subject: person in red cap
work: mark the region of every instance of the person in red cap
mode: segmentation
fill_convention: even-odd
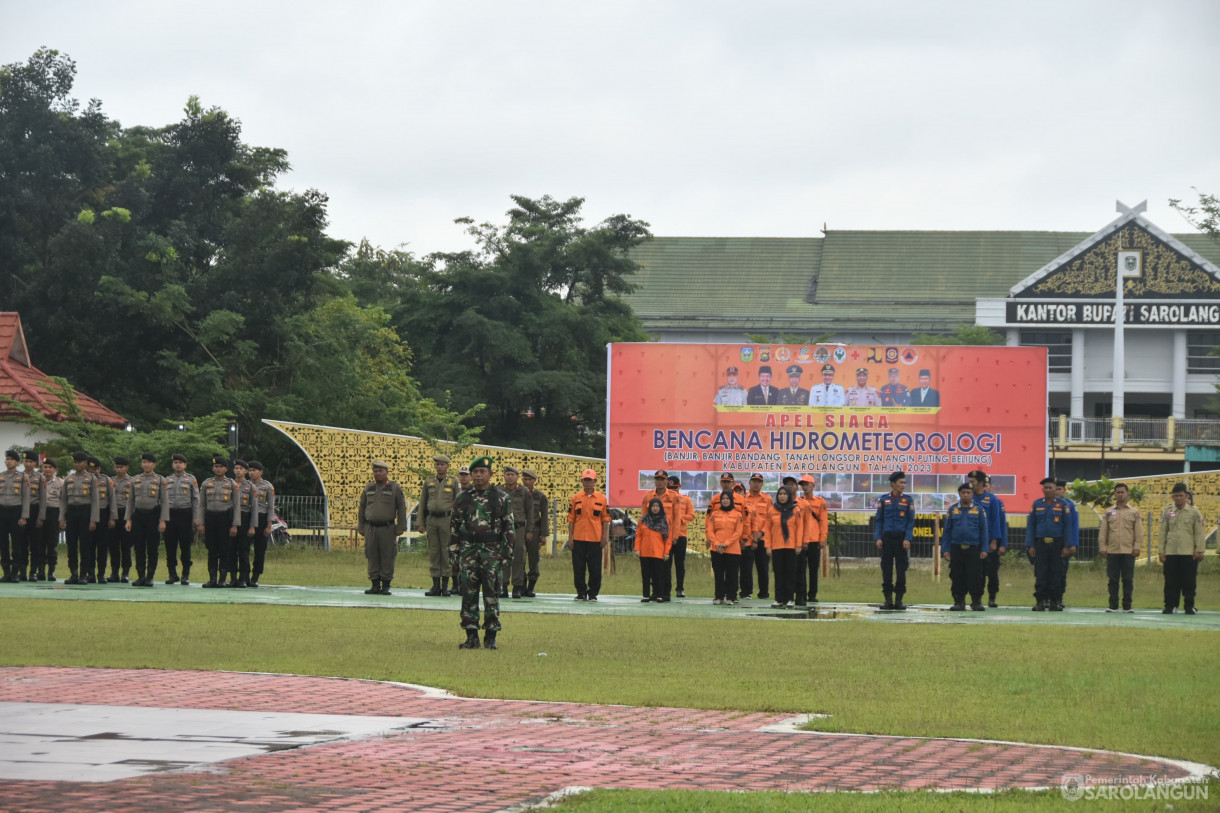
[[[805,521],[803,526],[806,549],[803,554],[798,553],[796,592],[796,606],[805,606],[809,603],[816,603],[818,590],[822,556],[822,547],[828,538],[828,509],[824,498],[814,493],[815,480],[811,474],[804,474],[799,481],[802,492],[798,497],[798,503],[805,513]]]
[[[667,527],[671,529],[677,528],[682,522],[683,509],[676,491],[669,491],[668,486],[668,473],[664,470],[657,470],[654,475],[655,486],[654,490],[645,493],[641,504],[642,515],[648,513],[651,500],[655,498],[661,500],[667,523]],[[667,579],[666,584],[662,586],[660,601],[667,602],[671,600]],[[666,567],[668,570],[668,562],[666,558]],[[672,535],[670,541],[672,546]]]
[[[597,474],[593,469],[585,469],[582,473],[582,490],[570,499],[568,518],[568,546],[571,550],[577,601],[596,601],[600,590],[603,549],[608,545],[610,520],[608,500],[605,494],[595,489]]]

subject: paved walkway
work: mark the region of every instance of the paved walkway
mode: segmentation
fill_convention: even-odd
[[[1166,760],[1077,749],[957,740],[797,733],[790,717],[769,714],[455,698],[427,688],[358,680],[236,673],[66,668],[0,668],[0,702],[228,710],[402,718],[406,729],[392,728],[386,737],[323,743],[234,759],[192,771],[174,770],[102,783],[30,781],[0,781],[0,809],[30,811],[85,809],[114,811],[325,810],[495,811],[539,801],[565,787],[814,791],[940,788],[977,789],[1056,787],[1065,772],[1104,777],[1154,776],[1182,780],[1208,768]],[[106,737],[111,731],[77,731],[73,739]]]

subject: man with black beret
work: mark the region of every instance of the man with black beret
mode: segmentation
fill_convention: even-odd
[[[165,478],[155,471],[157,457],[154,453],[146,452],[141,455],[142,473],[132,478],[127,507],[125,528],[132,536],[138,579],[132,583],[133,587],[153,587],[159,549],[159,537],[165,530],[169,517],[169,508]]]
[[[2,580],[6,582],[18,582],[14,562],[14,556],[22,546],[21,539],[25,535],[26,516],[29,511],[29,484],[27,475],[18,469],[20,454],[13,450],[6,450],[5,455],[5,471],[0,472],[0,565],[3,571]]]
[[[173,472],[166,480],[169,509],[169,518],[164,535],[165,548],[169,575],[164,584],[173,584],[179,581],[177,557],[181,556],[182,570],[181,583],[189,586],[189,575],[192,562],[191,550],[200,503],[199,488],[196,478],[187,471],[187,461],[184,455],[175,452],[171,457]]]
[[[247,532],[252,541],[253,549],[250,577],[245,586],[256,589],[263,570],[268,540],[271,534],[271,520],[275,513],[275,489],[271,482],[263,478],[263,465],[258,460],[250,460],[248,466],[251,483],[251,524]]]
[[[199,489],[199,506],[195,520],[197,530],[203,533],[208,556],[209,581],[204,584],[204,588],[218,588],[226,585],[226,570],[232,557],[231,549],[240,520],[236,482],[227,476],[228,460],[225,455],[215,455],[212,462],[213,476],[202,483]]]
[[[100,470],[100,459],[91,455],[87,462],[88,471],[94,477],[99,509],[96,526],[92,533],[92,542],[94,566],[87,578],[93,583],[104,583],[108,581],[106,571],[107,562],[111,549],[110,540],[115,496],[112,479]],[[111,567],[117,572],[118,563],[117,552]]]
[[[64,513],[59,524],[59,529],[65,533],[70,576],[64,584],[76,585],[90,583],[94,580],[94,553],[91,534],[96,528],[99,517],[99,505],[95,478],[86,470],[89,456],[86,452],[79,450],[72,454],[73,470],[63,478]]]
[[[63,479],[58,476],[58,463],[53,459],[48,457],[42,464],[43,487],[36,527],[37,533],[31,536],[31,545],[37,547],[36,555],[37,563],[37,581],[56,581],[55,570],[57,564],[60,523],[63,507]],[[35,580],[35,576],[31,574],[31,580]]]
[[[106,582],[129,583],[129,575],[132,564],[132,538],[126,527],[128,505],[133,479],[129,472],[130,460],[125,456],[116,456],[113,461],[116,474],[112,479],[114,499],[114,510],[109,521],[112,571]]]
[[[43,553],[39,544],[40,538],[37,526],[38,516],[43,495],[44,479],[41,470],[39,455],[31,450],[22,454],[22,467],[27,477],[29,493],[29,506],[22,531],[18,538],[18,546],[14,553],[14,565],[18,581],[34,580],[36,570],[42,561]]]

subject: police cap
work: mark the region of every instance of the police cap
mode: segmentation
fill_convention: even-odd
[[[738,374],[738,368],[735,366],[729,366],[726,371],[727,374]]]
[[[388,470],[388,464],[381,460],[378,459],[371,461],[371,467],[374,469],[382,468]]]
[[[489,470],[493,467],[493,460],[488,456],[481,456],[472,460],[469,467],[472,471],[477,468],[485,468]]]
[[[835,367],[831,364],[828,363],[823,365],[821,369],[821,374],[835,374]]]
[[[157,462],[157,456],[153,453],[149,452],[141,453],[141,461],[146,460],[155,463]]]
[[[26,451],[23,456],[23,459],[37,462],[39,460],[39,456],[36,452],[32,451]]]
[[[130,464],[129,458],[125,456],[117,456],[112,459],[115,466],[129,466]]]
[[[866,367],[861,367],[856,370],[856,375],[862,374],[867,375],[869,371]]]
[[[923,377],[926,376],[931,377],[931,371],[928,369],[921,369],[919,372],[919,377]]]
[[[970,483],[964,482],[959,485],[958,490],[959,493],[963,491],[972,491],[973,489]]]
[[[254,470],[263,471],[263,465],[260,461],[256,460],[250,460],[247,465],[247,468]]]
[[[470,475],[470,467],[466,465],[460,466],[458,471],[459,475],[463,474]]]
[[[448,464],[452,461],[448,455],[437,453],[433,458],[434,463],[439,463]]]
[[[786,368],[786,372],[788,376],[800,376],[804,370],[798,365],[794,364],[790,365]]]
[[[182,462],[186,464],[187,460],[183,454],[178,453],[174,453],[171,457],[171,462]]]
[[[898,368],[892,368],[889,368],[888,373],[892,375],[895,374],[899,374],[899,371],[900,372]]]
[[[79,450],[72,453],[71,457],[74,462],[87,462],[89,458],[88,453],[82,450]]]

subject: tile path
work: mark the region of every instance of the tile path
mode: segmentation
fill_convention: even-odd
[[[423,687],[345,679],[240,673],[28,667],[0,667],[0,702],[65,703],[421,718],[430,722],[383,737],[322,744],[231,760],[204,770],[170,772],[104,783],[10,781],[0,782],[0,809],[8,811],[56,811],[81,808],[112,811],[323,810],[495,811],[537,802],[565,787],[765,790],[989,789],[1057,786],[1064,772],[1107,777],[1142,775],[1185,779],[1204,767],[1151,758],[1067,748],[940,739],[787,732],[790,715],[456,698]]]

